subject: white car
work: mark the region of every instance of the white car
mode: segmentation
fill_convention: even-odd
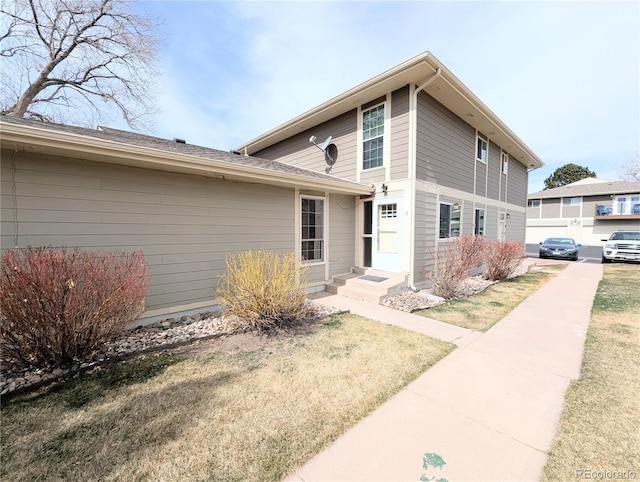
[[[621,230],[619,231],[614,231],[608,239],[603,239],[605,242],[602,253],[602,263],[609,263],[615,260],[630,261],[640,261],[640,231],[630,230]]]

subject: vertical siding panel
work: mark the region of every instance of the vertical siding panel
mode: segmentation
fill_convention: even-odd
[[[414,285],[419,286],[427,285],[428,279],[428,273],[434,268],[433,257],[435,250],[435,240],[437,236],[436,230],[437,226],[436,202],[437,198],[435,194],[417,191],[416,196],[415,228],[414,243],[415,248],[414,265]]]
[[[559,218],[561,210],[561,201],[558,197],[554,199],[542,199],[541,202],[542,209],[542,213],[541,218]]]
[[[506,230],[505,239],[509,241],[514,241],[522,243],[526,242],[525,241],[525,212],[516,212],[510,211],[510,218],[506,220]]]
[[[526,206],[527,188],[528,176],[527,167],[514,160],[509,162],[508,173],[506,177],[507,191],[507,195],[506,199],[508,203],[520,206]]]
[[[472,193],[474,189],[474,161],[475,130],[427,94],[420,92],[418,99],[417,122],[417,178],[445,186]]]
[[[396,180],[405,179],[409,177],[408,168],[409,150],[409,88],[407,86],[392,93],[391,98],[391,140],[390,153],[391,151],[390,166],[391,171],[390,180]]]
[[[355,266],[355,217],[356,211],[355,198],[348,196],[343,196],[332,194],[330,197],[329,209],[330,223],[330,231],[329,235],[330,245],[330,277],[349,272],[351,267]]]
[[[494,200],[505,199],[500,197],[501,181],[500,183],[501,171],[500,163],[501,151],[500,146],[490,141],[489,144],[488,167],[487,192],[487,197]],[[502,184],[504,184],[506,180],[506,176],[502,176]]]

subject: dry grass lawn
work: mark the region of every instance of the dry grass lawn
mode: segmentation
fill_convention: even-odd
[[[640,478],[640,266],[632,264],[614,264],[604,266],[604,276],[599,286],[593,307],[591,321],[587,335],[580,379],[572,383],[567,392],[559,426],[543,475],[543,481],[563,481],[591,479],[603,480]]]
[[[450,300],[438,306],[417,312],[420,315],[478,331],[486,331],[510,312],[529,296],[536,291],[561,270],[565,269],[566,265],[546,265],[543,270],[531,271],[522,275],[490,286],[482,292],[472,296]]]
[[[210,480],[217,481],[277,481],[298,467],[453,349],[451,345],[418,334],[351,315],[341,315],[315,327],[253,340],[252,349],[237,348],[197,354],[189,353],[153,356],[80,378],[31,399],[14,400],[2,405],[0,479],[16,481],[51,480],[80,481],[95,480],[114,481],[131,480],[168,481]]]

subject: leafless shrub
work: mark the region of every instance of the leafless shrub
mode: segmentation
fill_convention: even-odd
[[[233,315],[237,317],[238,328],[263,331],[280,326],[286,323],[298,321],[310,315],[306,302],[306,293],[304,288],[306,268],[296,261],[294,253],[282,254],[270,251],[259,250],[238,253],[228,256],[226,262],[227,273],[220,279],[217,294],[223,306]]]
[[[482,259],[484,239],[478,236],[464,234],[443,244],[434,254],[435,266],[429,276],[433,286],[432,291],[435,295],[448,299],[453,298],[464,280],[471,276],[473,271],[481,265]]]
[[[485,245],[484,253],[485,267],[484,277],[489,280],[496,281],[504,280],[515,272],[519,266],[524,255],[524,246],[520,243],[512,241],[493,241]]]
[[[146,273],[144,256],[140,250],[133,253],[98,253],[76,250],[69,252],[64,248],[30,247],[17,250],[8,249],[2,256],[0,271],[0,347],[4,358],[26,366],[62,366],[84,359],[101,343],[123,332],[143,311],[149,277]]]

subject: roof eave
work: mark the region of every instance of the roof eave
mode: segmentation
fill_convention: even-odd
[[[70,133],[2,122],[0,126],[2,148],[21,151],[47,154],[134,167],[197,175],[234,181],[265,184],[282,187],[311,189],[341,194],[358,195],[370,195],[374,187],[336,179],[313,178],[298,174],[281,172],[255,166],[250,166],[196,156],[118,142]]]
[[[511,130],[432,54],[427,51],[347,91],[269,131],[237,147],[240,152],[252,154],[303,131],[351,110],[362,104],[409,84],[421,84],[432,76],[440,68],[442,77],[426,88],[427,93],[443,104],[466,122],[480,130],[507,150],[521,163],[531,170],[544,166],[542,160],[525,145]]]

